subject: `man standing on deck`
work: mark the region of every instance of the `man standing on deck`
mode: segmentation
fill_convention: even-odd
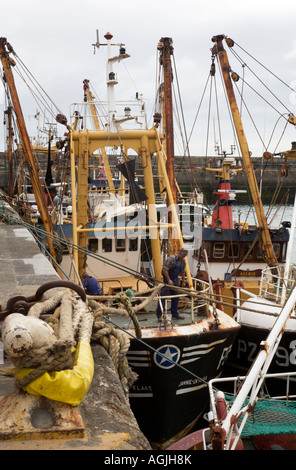
[[[184,249],[180,249],[179,254],[170,256],[164,262],[162,271],[163,277],[163,283],[170,285],[179,286],[179,275],[183,276],[182,277],[182,287],[186,286],[185,285],[185,258],[188,254],[188,251]],[[171,301],[171,311],[173,319],[184,319],[184,316],[181,316],[178,311],[178,305],[179,299],[177,295]],[[165,287],[162,290],[162,295],[176,295],[176,292]],[[160,320],[162,315],[162,310],[160,304],[158,303],[157,311],[156,314],[158,319]],[[165,300],[161,300],[162,308],[164,308]]]
[[[88,295],[103,295],[103,291],[98,281],[93,277],[84,272],[81,277],[83,287]]]

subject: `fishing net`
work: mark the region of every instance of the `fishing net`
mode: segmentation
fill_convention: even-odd
[[[261,450],[269,450],[271,445],[277,444],[286,449],[294,440],[296,444],[296,401],[282,400],[278,400],[266,397],[263,399],[258,399],[254,408],[250,414],[243,429],[241,436],[243,438],[252,438]],[[230,399],[230,397],[225,398]]]

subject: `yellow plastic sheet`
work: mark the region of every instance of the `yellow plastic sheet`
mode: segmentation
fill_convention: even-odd
[[[77,347],[73,369],[54,372],[47,372],[40,377],[24,387],[24,390],[33,395],[40,395],[50,399],[76,406],[80,404],[83,400],[88,391],[92,381],[94,372],[94,364],[91,347],[88,341],[83,340],[79,342]],[[16,378],[20,379],[27,375],[33,369],[24,368],[17,372]]]

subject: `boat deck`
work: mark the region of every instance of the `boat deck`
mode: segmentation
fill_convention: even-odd
[[[205,311],[201,311],[194,315],[193,319],[190,311],[180,311],[180,315],[184,316],[184,319],[169,319],[166,325],[164,321],[160,322],[153,311],[137,313],[137,318],[140,326],[143,338],[148,337],[152,334],[156,336],[170,336],[173,330],[174,335],[187,335],[194,334],[210,329],[214,319],[207,316]],[[109,318],[112,323],[122,329],[128,330],[131,335],[135,335],[133,322],[128,316],[111,315]],[[228,315],[220,310],[218,312],[219,315],[220,329],[237,327],[237,323]]]

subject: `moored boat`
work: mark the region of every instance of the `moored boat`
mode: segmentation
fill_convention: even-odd
[[[140,249],[139,229],[143,231],[144,238],[148,233],[152,251],[154,284],[161,284],[162,259],[159,233],[161,229],[176,229],[175,242],[181,249],[184,244],[165,162],[165,154],[158,130],[158,121],[150,130],[145,127],[123,129],[123,122],[135,122],[135,117],[125,108],[123,117],[116,113],[114,91],[117,81],[112,65],[129,57],[122,44],[118,44],[119,54],[112,56],[111,34],[107,32],[105,36],[108,52],[107,71],[108,117],[107,127],[91,129],[78,128],[78,115],[71,125],[65,117],[59,114],[56,121],[66,126],[67,131],[64,140],[61,144],[70,160],[71,174],[72,215],[70,221],[70,235],[63,234],[63,226],[61,226],[61,238],[56,235],[56,228],[48,215],[39,185],[34,190],[39,211],[45,224],[43,234],[47,240],[50,256],[62,277],[69,279],[69,271],[64,271],[63,265],[56,262],[56,243],[70,250],[69,256],[75,283],[81,285],[81,275],[88,269],[103,285],[106,294],[100,299],[89,295],[89,301],[98,300],[104,302],[99,306],[119,330],[120,324],[116,310],[120,297],[114,294],[121,294],[126,305],[125,316],[138,314],[137,324],[143,326],[132,338],[128,355],[130,363],[139,376],[130,393],[131,406],[139,423],[155,447],[166,447],[170,442],[189,430],[206,406],[208,397],[206,381],[220,374],[239,328],[238,323],[223,313],[208,294],[209,287],[198,289],[186,261],[187,288],[181,291],[189,311],[185,319],[174,325],[164,309],[160,323],[155,316],[158,298],[151,312],[146,308],[142,314],[137,305],[137,293],[146,290],[151,279],[139,271]],[[134,204],[145,203],[145,223],[147,214],[148,226],[138,219],[134,225],[122,224],[117,218],[110,237],[104,235],[110,228],[106,225],[110,211],[99,219],[90,221],[88,173],[89,157],[100,151],[105,159],[107,147],[121,149],[122,169],[126,169],[129,178],[130,163],[136,158],[140,160],[144,176],[145,189],[138,188],[132,179],[128,179]],[[167,203],[172,216],[166,224],[158,220],[152,168],[152,156],[156,158],[162,184],[166,189]],[[108,180],[110,198],[106,197],[106,206],[112,202],[115,190],[110,177],[107,158],[104,163]],[[2,41],[2,60],[10,74],[9,51],[6,41]],[[38,172],[31,164],[32,180],[39,182]],[[133,328],[125,324],[126,334],[133,333]],[[111,277],[105,270],[110,266],[114,270]],[[119,272],[129,273],[127,284],[127,276],[119,276]],[[116,211],[111,211],[113,220],[117,217]],[[123,204],[121,208],[126,216],[127,209]],[[132,294],[132,303],[128,298],[127,291]],[[7,72],[6,77],[10,86],[10,76]],[[27,140],[22,143],[31,149]],[[35,233],[42,232],[35,226]],[[176,416],[175,405],[180,411]],[[91,258],[98,262],[92,265]],[[100,248],[105,256],[97,252]],[[132,157],[127,156],[130,148]],[[147,411],[150,416],[147,424]],[[112,305],[115,301],[115,312]],[[200,305],[202,299],[205,305]]]

